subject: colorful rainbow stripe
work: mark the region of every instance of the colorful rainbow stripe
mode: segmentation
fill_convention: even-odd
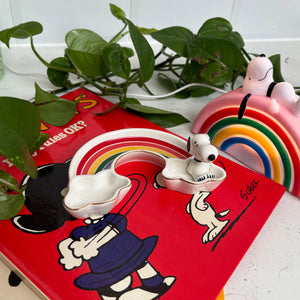
[[[91,143],[90,147],[88,147],[88,151],[84,151],[80,154],[74,157],[77,162],[72,173],[77,175],[84,174],[94,174],[104,169],[108,169],[114,159],[123,153],[128,151],[139,150],[145,150],[161,154],[166,157],[175,157],[184,158],[188,157],[188,154],[184,148],[187,142],[171,134],[167,134],[171,137],[169,142],[168,139],[160,139],[155,133],[153,137],[145,136],[130,136],[111,137],[108,135],[107,139],[103,140],[98,143]],[[173,140],[174,138],[179,140],[180,143],[174,144]],[[89,141],[86,145],[88,146]],[[150,133],[153,132],[149,130]]]
[[[209,134],[214,145],[231,154],[230,149],[235,148],[249,156],[243,162],[250,167],[258,163],[263,166],[263,172],[265,176],[283,185],[293,194],[300,197],[300,133],[295,130],[296,126],[300,129],[300,119],[295,117],[288,111],[281,107],[279,114],[269,112],[268,114],[270,99],[266,97],[251,96],[251,101],[248,102],[248,106],[242,119],[238,119],[238,113],[239,107],[244,95],[238,90],[226,94],[215,99],[206,106],[199,114],[193,126],[192,130],[194,133],[205,132]],[[254,153],[259,162],[253,162]]]

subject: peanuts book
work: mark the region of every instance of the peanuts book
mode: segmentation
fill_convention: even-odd
[[[75,117],[63,127],[52,127],[46,124],[41,124],[43,131],[51,136],[33,155],[39,171],[39,177],[33,180],[19,171],[5,157],[0,157],[0,168],[9,172],[19,180],[21,186],[25,185],[25,205],[18,215],[10,220],[0,221],[1,235],[0,244],[1,258],[21,277],[34,287],[41,297],[52,299],[98,299],[102,300],[133,299],[216,299],[227,281],[279,201],[285,190],[283,186],[263,176],[214,153],[209,156],[220,173],[226,175],[212,190],[205,185],[199,190],[191,192],[178,183],[179,190],[169,189],[162,182],[162,168],[156,156],[142,155],[126,156],[122,163],[114,164],[115,171],[130,182],[130,187],[122,200],[108,213],[102,215],[78,219],[66,209],[65,200],[71,171],[74,175],[93,174],[109,169],[115,159],[127,153],[154,153],[161,157],[185,161],[190,157],[186,140],[119,107],[108,114],[97,115],[93,112],[107,111],[113,104],[84,89],[78,89],[62,97],[71,101],[80,100]],[[104,193],[107,186],[114,186],[115,182],[111,181],[94,191],[99,194]],[[198,182],[205,175],[196,174]],[[75,214],[82,209],[74,207]],[[178,182],[170,179],[170,185]],[[77,197],[82,197],[79,190]],[[198,161],[195,156],[194,163]]]

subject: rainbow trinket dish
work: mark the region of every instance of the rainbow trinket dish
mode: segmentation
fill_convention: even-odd
[[[117,169],[122,165],[137,161],[148,162],[158,166],[162,170],[159,177],[163,180],[158,185],[175,191],[187,194],[194,194],[200,191],[209,192],[213,190],[222,183],[226,176],[226,172],[220,167],[212,163],[218,156],[217,149],[211,144],[208,135],[204,134],[195,135],[188,141],[191,157],[185,150],[187,143],[184,139],[165,132],[148,129],[125,129],[111,132],[101,135],[91,140],[81,147],[72,159],[69,171],[69,180],[68,191],[63,201],[65,209],[76,218],[85,218],[107,214],[123,199],[131,187],[130,179],[117,173]]]

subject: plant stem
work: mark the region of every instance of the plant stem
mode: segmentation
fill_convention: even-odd
[[[80,74],[81,77],[88,83],[95,87],[101,91],[104,89],[103,87],[99,85],[94,81],[87,76],[83,74]]]
[[[51,69],[53,69],[59,71],[76,74],[76,72],[72,69],[62,67],[58,66],[54,66],[50,64],[41,57],[35,48],[33,43],[33,39],[31,35],[30,38],[30,40],[31,48],[33,52],[40,61],[47,67]]]
[[[181,72],[179,79],[179,86],[180,86],[183,79],[182,76],[183,76],[183,72]],[[187,58],[184,66],[183,67],[183,68],[187,66],[190,60],[188,59],[190,58]]]
[[[241,48],[242,53],[243,53],[248,60],[249,61],[251,61],[251,58],[248,52],[243,48]]]
[[[144,82],[143,86],[148,93],[150,95],[154,95],[152,92]]]
[[[1,180],[0,178],[0,186],[6,187],[10,190],[14,191],[20,194],[22,193],[22,190],[10,184],[8,187],[6,180],[5,182],[5,180]],[[4,192],[6,191],[4,190],[3,190]],[[2,188],[1,189],[2,191]]]
[[[108,42],[111,43],[115,43],[117,42],[127,34],[128,32],[123,33],[127,26],[127,23],[125,23],[124,27]]]
[[[96,115],[102,115],[108,113],[112,111],[120,106],[120,103],[118,103],[114,105],[105,111],[101,112],[92,112]]]

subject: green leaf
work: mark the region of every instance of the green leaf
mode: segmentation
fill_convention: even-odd
[[[8,127],[19,134],[24,140],[26,144],[30,147],[35,144],[40,134],[40,118],[37,110],[35,106],[31,103],[25,100],[9,97],[0,97],[0,124]],[[3,139],[1,137],[0,141]]]
[[[128,103],[126,101],[126,108],[133,111],[142,117],[156,124],[165,128],[172,127],[185,123],[189,122],[188,120],[181,115],[180,114],[152,107],[141,105],[142,104]]]
[[[134,56],[134,52],[131,48],[127,47],[122,47],[122,50],[126,57],[128,58]]]
[[[232,26],[230,22],[223,18],[213,18],[209,19],[202,25],[197,34],[198,37],[205,37],[217,39],[224,39],[228,40],[232,42],[240,49],[245,45],[243,40],[241,36],[238,32],[234,32],[232,29]]]
[[[37,169],[34,161],[30,153],[28,144],[26,143],[24,139],[20,134],[20,133],[9,127],[5,124],[0,124],[0,132],[1,136],[0,149],[1,154],[8,158],[13,164],[23,172],[29,175],[34,178],[37,176]]]
[[[189,56],[195,59],[200,59],[198,60],[206,59],[213,60],[221,62],[226,66],[230,68],[236,69],[240,69],[246,62],[244,57],[241,51],[231,42],[227,40],[207,38],[197,37],[188,47],[188,52]]]
[[[43,144],[49,139],[49,135],[45,133],[41,132],[40,133],[39,138],[37,140],[35,144],[31,146],[29,150],[30,152],[31,153],[38,149]]]
[[[19,189],[18,182],[15,178],[8,173],[0,169],[0,220],[8,219],[14,216],[23,208],[24,202],[23,190]]]
[[[112,73],[118,76],[127,80],[129,79],[129,77],[131,69],[131,65],[128,59],[127,53],[128,54],[130,54],[128,48],[124,49],[119,44],[111,43],[113,44],[108,44],[103,50],[103,57],[104,61],[109,69],[110,69]]]
[[[159,83],[163,84],[163,85],[169,89],[169,92],[172,92],[176,90],[180,87],[178,83],[179,82],[163,73],[159,73],[158,76],[160,79]],[[186,89],[185,89],[173,95],[174,97],[182,99],[187,99],[190,95],[189,91]]]
[[[126,98],[120,103],[122,108],[126,109],[129,103],[130,104],[140,104],[140,102],[135,98]]]
[[[205,87],[198,87],[194,86],[196,87],[191,87],[189,88],[190,96],[193,97],[201,97],[206,96],[211,94],[216,91],[215,90]]]
[[[57,126],[62,126],[69,122],[73,117],[76,111],[77,102],[67,100],[60,98],[53,94],[47,92],[43,90],[35,83],[35,91],[36,89],[35,98],[35,103],[36,105],[42,120],[50,125]]]
[[[200,75],[204,82],[208,83],[210,85],[221,87],[231,80],[233,73],[230,68],[225,68],[217,62],[212,62],[204,66],[203,70],[201,71]]]
[[[229,21],[223,18],[217,17],[216,18],[212,18],[205,21],[199,30],[197,34],[197,35],[213,37],[225,37],[230,33],[232,32],[232,26]]]
[[[15,194],[8,194],[1,191],[0,192],[0,220],[10,219],[11,218],[18,214],[22,208],[25,200],[23,195],[21,194],[13,195]]]
[[[189,30],[183,27],[177,26],[173,26],[175,27],[171,27],[160,30],[152,33],[151,36],[165,46],[169,48],[179,54],[185,57],[188,55],[186,49],[187,45],[194,39],[194,34]]]
[[[110,10],[113,16],[117,18],[118,19],[122,20],[124,23],[126,20],[126,15],[124,11],[122,9],[115,5],[110,3],[109,6],[110,4]]]
[[[106,74],[108,70],[103,60],[102,53],[103,48],[107,45],[107,42],[94,32],[89,30],[83,29],[75,29],[68,32],[65,39],[68,47],[65,51],[71,62],[79,73],[90,77],[94,77]]]
[[[21,99],[8,97],[0,97],[0,150],[1,154],[7,157],[17,168],[33,177],[37,177],[37,171],[35,163],[30,153],[30,151],[36,143],[39,138],[40,132],[40,119],[38,111],[32,103]]]
[[[137,54],[140,65],[140,72],[142,84],[143,82],[147,82],[152,76],[154,70],[155,64],[154,54],[152,49],[148,42],[131,21],[127,19],[128,24],[131,38],[135,49]]]
[[[59,87],[66,87],[67,85],[69,74],[68,72],[60,71],[48,67],[47,72],[48,77],[51,83]],[[73,68],[66,57],[59,57],[54,59],[53,59],[50,64],[50,66],[57,67],[61,67],[69,69]]]
[[[275,82],[283,82],[285,81],[282,75],[281,70],[281,58],[280,54],[277,54],[270,57],[269,58],[273,65],[273,78]]]
[[[186,64],[182,72],[182,77],[186,82],[191,83],[200,83],[215,86],[221,87],[225,84],[226,80],[229,76],[231,74],[230,69],[224,67],[218,63],[213,61],[205,60],[205,64],[201,64],[197,61],[192,60],[189,64]],[[206,96],[214,92],[214,90],[210,88],[204,87],[189,87],[188,91],[192,97],[199,97]],[[226,73],[227,69],[230,73],[228,74]]]
[[[4,171],[0,169],[0,190],[5,191],[8,189],[13,190],[13,191],[18,190],[18,181],[11,175],[7,172]],[[6,187],[6,189],[2,189],[1,187]]]
[[[141,34],[147,35],[151,35],[152,33],[157,32],[157,29],[153,28],[147,28],[141,27],[137,27],[137,28]]]
[[[41,24],[37,22],[33,21],[24,23],[18,25],[1,31],[0,34],[0,39],[9,49],[9,43],[11,38],[21,39],[25,39],[31,36],[37,35],[41,33],[43,30],[43,28]]]

